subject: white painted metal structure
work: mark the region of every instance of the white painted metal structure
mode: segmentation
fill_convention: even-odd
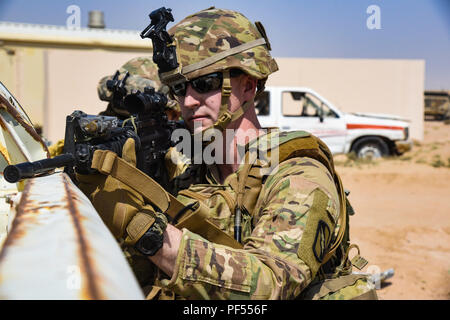
[[[59,172],[47,176],[35,178],[15,184],[8,183],[3,177],[3,170],[7,165],[39,160],[49,156],[46,145],[37,133],[25,112],[11,94],[0,82],[0,169],[2,173],[0,179],[0,299],[144,299],[143,294],[117,242],[105,225],[87,197],[79,190],[65,173]]]
[[[27,180],[24,190],[12,207],[15,212],[15,216],[0,255],[0,299],[144,299],[143,294],[118,244],[99,216],[87,197],[77,188],[65,173],[60,172],[51,175]]]
[[[18,102],[0,81],[0,169],[1,173],[0,178],[0,247],[6,236],[8,223],[11,218],[9,215],[10,210],[10,206],[6,201],[7,195],[17,193],[19,188],[23,187],[22,184],[12,184],[7,182],[3,177],[3,170],[8,165],[28,161],[36,161],[48,157],[48,151],[46,145],[37,133],[27,115]]]

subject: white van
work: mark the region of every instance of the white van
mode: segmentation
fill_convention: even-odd
[[[328,146],[333,154],[355,152],[357,156],[363,158],[368,157],[377,158],[390,155],[398,155],[411,149],[412,144],[409,138],[409,121],[393,115],[377,114],[346,113],[338,109],[334,105],[312,89],[304,87],[266,87],[265,91],[255,102],[259,121],[263,127],[276,127],[283,131],[289,131],[302,130],[307,131],[322,139]]]

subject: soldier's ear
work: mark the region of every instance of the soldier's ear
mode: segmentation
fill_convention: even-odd
[[[244,75],[242,79],[245,90],[244,91],[244,95],[245,101],[247,101],[253,99],[255,95],[257,86],[257,79],[252,77],[248,75]]]

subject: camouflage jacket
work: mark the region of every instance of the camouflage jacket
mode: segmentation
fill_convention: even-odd
[[[324,251],[330,241],[316,241],[317,225],[310,222],[326,215],[332,222],[330,228],[336,232],[339,213],[339,196],[331,175],[325,166],[314,158],[298,157],[289,159],[274,167],[263,183],[261,191],[258,196],[253,216],[245,215],[242,220],[243,229],[242,236],[244,249],[234,249],[211,242],[183,228],[183,236],[176,262],[175,271],[171,279],[160,279],[158,284],[187,299],[294,299],[308,286],[316,275],[321,264],[305,262],[304,256],[311,257],[319,251]],[[211,184],[193,185],[189,190],[205,195],[205,201],[211,210],[210,220],[226,232],[233,236],[234,214],[223,197],[214,192],[218,190],[226,190],[233,193],[229,183],[242,167],[228,177],[222,185],[214,177],[214,167],[209,168],[208,180]],[[183,196],[179,194],[178,199],[184,202]]]

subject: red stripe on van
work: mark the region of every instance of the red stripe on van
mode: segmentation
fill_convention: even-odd
[[[376,125],[368,124],[347,124],[347,129],[351,130],[352,129],[380,129],[397,130],[401,130],[405,129],[403,127],[393,126]]]

